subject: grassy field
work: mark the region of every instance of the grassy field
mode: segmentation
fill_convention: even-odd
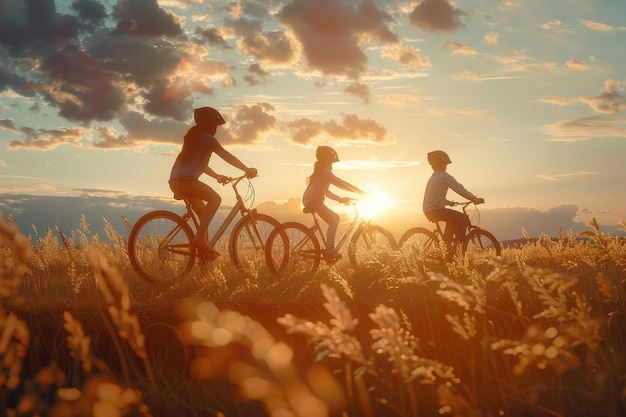
[[[223,255],[206,274],[196,272],[169,288],[144,283],[130,268],[123,237],[108,225],[105,236],[92,235],[84,219],[81,228],[59,237],[58,231],[20,231],[12,224],[0,221],[0,243],[2,254],[0,293],[0,406],[7,416],[210,416],[341,417],[451,416],[626,416],[626,241],[603,234],[593,223],[583,235],[565,234],[555,241],[544,235],[539,240],[504,249],[502,256],[477,264],[472,253],[456,258],[442,270],[428,271],[408,253],[380,253],[356,271],[343,261],[299,281],[267,277],[254,258],[244,270],[234,269]]]

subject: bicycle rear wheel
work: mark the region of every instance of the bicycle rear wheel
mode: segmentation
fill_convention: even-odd
[[[439,269],[445,265],[445,253],[436,235],[430,230],[420,227],[415,227],[406,231],[401,238],[399,242],[399,246],[405,256],[407,256],[417,264],[423,266],[425,270],[434,269]]]
[[[229,252],[232,263],[237,267],[241,269],[249,265],[253,265],[258,269],[264,266],[265,258],[265,248],[269,235],[274,229],[280,225],[280,222],[272,217],[264,214],[260,214],[253,211],[251,214],[243,217],[237,223],[232,230],[229,242]]]
[[[190,243],[194,235],[193,231],[183,218],[173,212],[158,210],[146,214],[137,221],[129,233],[128,248],[129,259],[133,268],[142,278],[151,283],[162,282],[169,282],[177,279],[188,273],[193,266],[195,259],[195,252]]]
[[[266,263],[272,273],[281,276],[296,276],[311,275],[315,273],[319,266],[321,258],[321,254],[319,242],[311,229],[300,223],[296,222],[286,222],[279,226],[269,235],[265,251]]]
[[[375,258],[381,254],[388,254],[397,249],[397,245],[392,233],[380,226],[366,223],[360,226],[352,236],[348,252],[350,262],[353,268],[361,266]]]

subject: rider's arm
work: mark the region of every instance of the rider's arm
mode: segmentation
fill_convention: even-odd
[[[242,170],[250,177],[256,176],[256,169],[247,167],[247,166],[231,153],[224,148],[220,143],[216,141],[214,152],[219,156],[225,161],[231,165]]]
[[[365,192],[359,188],[343,180],[336,176],[331,172],[330,173],[331,178],[330,183],[337,187],[346,191],[352,192],[360,194],[364,194]]]
[[[211,177],[215,179],[219,182],[222,183],[225,181],[226,177],[223,175],[219,174],[209,167],[206,167],[204,171],[203,172]]]
[[[452,176],[448,174],[447,177],[447,182],[450,189],[451,189],[461,196],[475,203],[481,203],[485,201],[478,197],[469,191]],[[448,201],[445,202],[449,203]]]

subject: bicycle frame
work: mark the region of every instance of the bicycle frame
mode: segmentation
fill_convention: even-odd
[[[344,231],[336,245],[336,250],[339,251],[343,246],[352,233],[356,228],[356,227],[362,223],[362,220],[356,206],[356,202],[359,200],[352,200],[351,204],[353,207],[355,214],[350,223],[347,229]],[[326,249],[326,238],[322,230],[319,219],[315,212],[312,213],[314,224],[311,228],[312,232],[317,235],[319,241]]]
[[[466,236],[472,231],[476,229],[480,229],[480,227],[472,223],[470,218],[466,210],[466,208],[473,202],[469,201],[464,202],[452,202],[451,206],[462,206],[462,213],[466,216],[468,224],[466,232]],[[436,226],[433,232],[442,242],[445,242],[443,230],[442,229],[440,223],[443,222],[445,223],[445,220],[439,220],[433,222]]]
[[[230,178],[228,180],[235,193],[236,201],[232,208],[217,230],[213,235],[209,242],[209,246],[213,247],[224,234],[239,212],[242,217],[254,211],[255,210],[246,208],[242,197],[237,188],[237,186],[246,176],[240,176],[242,177]],[[187,212],[182,216],[184,220],[188,222],[191,217],[196,231],[199,225],[199,220],[197,215],[193,210],[189,202],[185,197],[184,199],[186,206]]]

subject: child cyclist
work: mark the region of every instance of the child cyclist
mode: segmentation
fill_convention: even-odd
[[[304,192],[302,200],[305,209],[318,214],[320,218],[326,222],[328,226],[326,238],[326,246],[325,253],[329,256],[336,257],[340,256],[335,248],[335,239],[337,230],[339,223],[339,215],[333,211],[324,204],[325,196],[346,205],[350,200],[350,198],[338,196],[329,190],[329,186],[333,185],[343,190],[360,194],[366,194],[361,189],[335,176],[332,171],[332,164],[339,161],[337,153],[334,149],[328,146],[319,146],[316,151],[316,159],[313,172],[311,176],[307,178],[307,186]]]
[[[431,222],[446,221],[443,238],[451,248],[453,234],[458,242],[463,242],[468,225],[469,226],[467,218],[464,213],[444,207],[447,205],[452,205],[452,202],[447,200],[446,196],[448,189],[451,189],[461,196],[471,201],[476,204],[484,203],[484,199],[477,197],[470,192],[451,175],[446,172],[447,165],[452,162],[446,152],[439,150],[428,153],[428,161],[434,171],[427,183],[424,196],[423,205],[423,210],[425,215]]]
[[[185,135],[181,151],[177,157],[170,174],[169,185],[176,198],[187,198],[190,202],[200,221],[196,234],[191,243],[211,256],[215,257],[219,256],[219,252],[210,247],[207,235],[209,225],[221,204],[221,198],[219,194],[206,184],[198,179],[204,173],[214,178],[222,184],[227,178],[218,174],[208,166],[211,155],[215,153],[228,163],[244,172],[249,179],[257,176],[257,169],[249,168],[220,144],[215,137],[218,126],[224,124],[225,120],[218,111],[211,107],[202,107],[194,110],[194,118],[196,125],[191,127]]]

